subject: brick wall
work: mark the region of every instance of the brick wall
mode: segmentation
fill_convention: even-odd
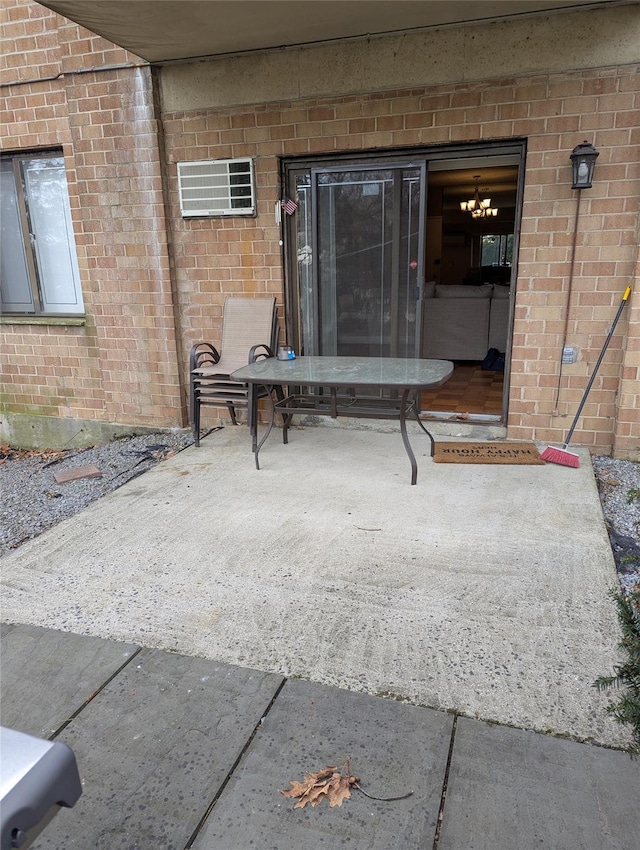
[[[637,121],[640,98],[638,68],[625,68],[390,92],[164,115],[176,257],[177,287],[181,300],[183,359],[191,342],[217,332],[224,294],[236,292],[273,292],[282,299],[282,266],[279,228],[273,220],[273,206],[278,196],[278,157],[520,137],[528,139],[528,149],[514,327],[508,436],[558,443],[570,424],[625,287],[633,282],[638,256],[639,151]],[[595,383],[574,439],[598,452],[615,451],[629,456],[640,452],[640,427],[637,421],[639,308],[632,306],[623,318]],[[235,220],[181,220],[175,179],[176,161],[255,156],[258,192],[258,218]],[[593,188],[582,193],[567,343],[581,348],[580,362],[564,369],[557,415],[555,400],[570,267],[571,245],[577,195],[571,188],[570,151],[586,138],[600,151]]]
[[[86,312],[85,325],[42,319],[3,324],[3,402],[12,412],[161,427],[180,426],[186,421],[176,357],[175,322],[151,70],[134,56],[36,4],[17,0],[2,4],[3,62],[3,152],[63,148]]]
[[[639,76],[635,67],[466,83],[163,115],[170,218],[165,218],[162,147],[151,71],[135,57],[28,0],[5,0],[0,9],[2,32],[3,151],[61,147],[65,157],[86,311],[86,323],[3,323],[3,400],[17,412],[164,427],[186,424],[184,381],[190,344],[203,338],[218,338],[224,297],[227,293],[276,294],[282,318],[284,303],[281,233],[274,220],[280,157],[526,137],[528,145],[511,374],[509,436],[558,443],[568,428],[625,287],[638,278],[639,133]],[[576,434],[576,442],[601,452],[640,457],[640,297],[634,294],[595,383]],[[257,218],[181,219],[177,202],[176,161],[254,156],[259,194]],[[564,369],[558,413],[554,413],[560,349],[566,305],[576,193],[570,189],[569,152],[586,137],[600,150],[593,189],[583,192],[567,341],[581,349],[581,361]]]

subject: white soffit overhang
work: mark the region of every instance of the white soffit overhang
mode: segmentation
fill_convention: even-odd
[[[322,42],[516,16],[567,11],[579,7],[600,7],[613,3],[617,5],[626,0],[446,0],[290,0],[48,0],[41,4],[150,62],[159,63]]]

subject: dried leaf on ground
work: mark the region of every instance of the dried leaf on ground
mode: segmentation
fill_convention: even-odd
[[[339,771],[333,766],[326,767],[316,773],[306,774],[302,783],[295,780],[290,781],[291,788],[280,792],[286,797],[299,799],[293,808],[303,808],[308,803],[315,807],[321,803],[324,799],[328,799],[330,807],[342,806],[343,801],[351,797],[351,789],[355,788],[370,799],[382,802],[392,802],[402,800],[412,796],[414,792],[410,791],[400,796],[388,797],[379,797],[371,795],[361,787],[359,777],[352,775],[350,769],[350,756]]]
[[[342,806],[343,801],[351,796],[350,787],[360,780],[356,777],[351,775],[349,768],[349,759],[341,771],[337,771],[335,766],[328,766],[316,773],[305,775],[303,782],[291,781],[291,788],[280,792],[286,797],[299,798],[294,808],[303,808],[308,803],[315,807],[321,803],[324,799],[328,799],[330,807]]]
[[[345,776],[339,773],[334,773],[329,782],[327,795],[330,807],[341,806],[344,800],[351,797],[350,788],[351,784],[357,781],[356,777],[349,776]]]
[[[317,784],[330,777],[337,768],[334,766],[329,766],[314,774],[306,774],[302,783],[294,780],[290,782],[291,788],[281,792],[284,796],[291,797],[301,797],[306,794]]]
[[[3,442],[0,446],[0,461],[4,462],[9,459],[16,459],[39,458],[43,460],[54,458],[62,457],[68,453],[67,450],[43,449],[35,449],[31,450],[14,448]]]

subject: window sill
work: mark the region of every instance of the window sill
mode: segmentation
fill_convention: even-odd
[[[85,316],[78,317],[42,316],[10,315],[6,314],[0,317],[0,325],[31,325],[64,326],[84,326],[86,322]]]

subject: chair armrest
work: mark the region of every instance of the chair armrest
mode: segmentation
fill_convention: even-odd
[[[202,342],[196,344],[191,348],[190,357],[190,372],[208,365],[214,365],[218,363],[220,359],[220,355],[215,346],[209,343]]]
[[[265,344],[253,345],[249,352],[248,364],[251,364],[260,359],[265,359],[274,357],[274,354],[271,348]]]

